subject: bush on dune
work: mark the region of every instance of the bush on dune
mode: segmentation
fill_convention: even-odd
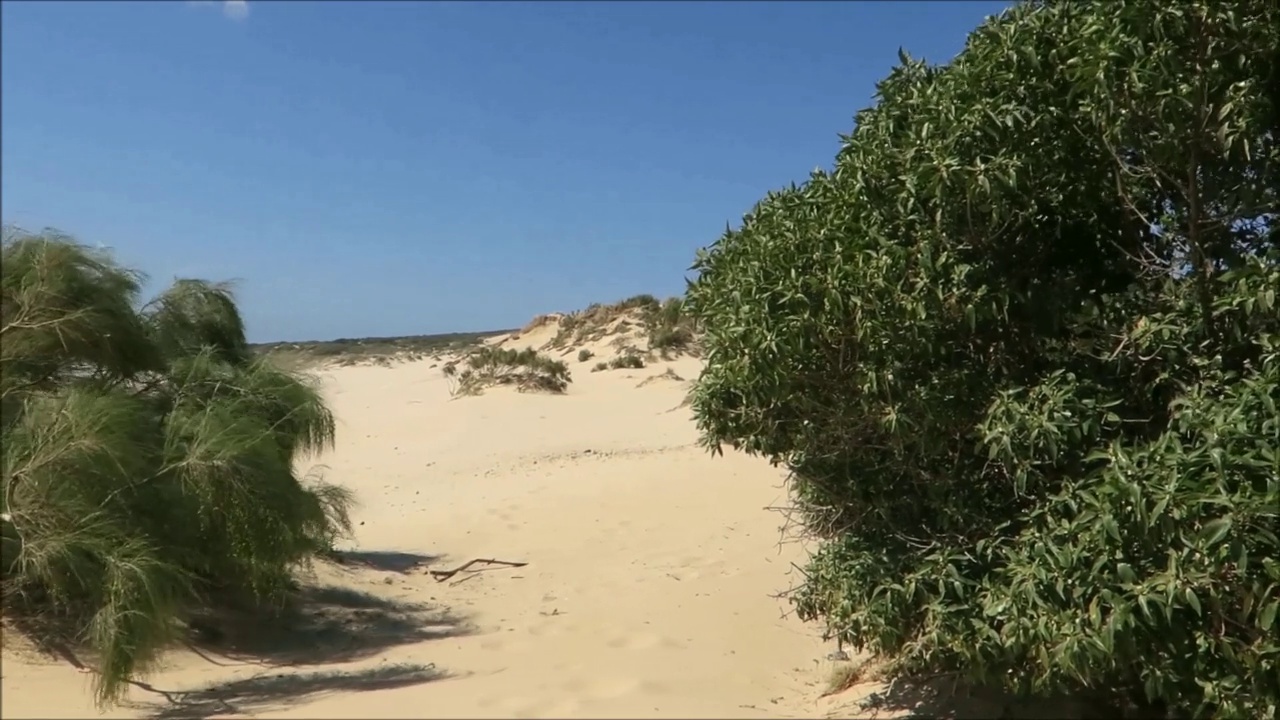
[[[706,329],[707,364],[692,402],[708,448],[724,443],[788,466],[802,520],[823,541],[794,600],[802,618],[824,620],[831,635],[891,660],[891,672],[947,672],[1029,695],[1077,692],[1204,716],[1273,717],[1280,700],[1278,617],[1280,605],[1280,317],[1279,152],[1280,102],[1280,12],[1274,2],[1096,0],[1022,4],[977,29],[955,61],[939,68],[905,58],[878,87],[878,104],[860,113],[830,172],[817,172],[803,185],[771,194],[697,260],[687,303]]]
[[[616,356],[607,363],[608,369],[643,369],[646,365],[645,359],[639,354],[633,350],[626,351]]]
[[[657,305],[649,306],[644,318],[650,349],[655,350],[665,359],[675,352],[696,352],[698,332],[696,319],[685,311],[685,305],[683,297],[673,297]]]
[[[540,354],[532,348],[520,350],[484,346],[474,351],[465,358],[465,368],[459,373],[457,361],[449,363],[443,369],[443,373],[451,380],[451,395],[478,395],[488,387],[508,385],[515,386],[520,392],[535,391],[564,393],[572,379],[566,363]]]
[[[608,361],[603,361],[599,362],[592,368],[592,372],[599,372],[608,370],[629,369],[642,369],[647,366],[645,360],[634,348],[621,353]]]
[[[0,503],[0,570],[6,619],[36,640],[84,644],[97,658],[96,698],[101,705],[118,700],[128,681],[143,671],[195,610],[217,604],[277,608],[288,598],[292,569],[324,550],[348,527],[349,493],[335,486],[299,481],[294,463],[333,444],[334,420],[315,387],[250,352],[236,305],[226,287],[185,279],[139,309],[140,277],[103,254],[52,232],[35,235],[13,230],[4,237],[0,287],[0,460],[4,493]]]
[[[608,335],[628,331],[637,320],[642,327],[650,350],[655,351],[666,360],[679,353],[696,354],[698,333],[695,318],[684,312],[683,298],[676,297],[660,300],[649,294],[640,294],[609,305],[594,304],[583,310],[560,317],[558,332],[548,346],[555,348],[562,348],[577,344],[599,340]]]

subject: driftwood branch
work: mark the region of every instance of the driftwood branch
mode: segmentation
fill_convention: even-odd
[[[451,570],[428,570],[429,574],[438,582],[442,582],[478,564],[498,565],[515,568],[527,566],[528,562],[517,562],[486,558],[480,558],[471,560],[458,567]]]

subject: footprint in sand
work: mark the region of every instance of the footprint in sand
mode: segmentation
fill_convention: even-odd
[[[499,653],[519,655],[532,650],[536,647],[534,643],[524,640],[510,638],[507,633],[481,641],[480,646],[483,649]]]
[[[702,578],[702,573],[696,569],[686,569],[682,568],[672,571],[666,571],[665,576],[673,580],[680,581],[690,581]]]
[[[488,710],[492,708],[501,716],[517,718],[543,718],[562,717],[574,714],[579,710],[581,703],[576,699],[572,698],[551,702],[544,699],[532,698],[525,696],[513,696],[495,702],[489,699],[478,701],[477,706]]]
[[[628,677],[620,678],[615,677],[593,680],[585,689],[584,695],[595,700],[615,700],[630,696],[652,696],[665,692],[665,687],[660,684],[634,677]]]
[[[609,640],[605,644],[609,649],[639,651],[661,648],[666,649],[682,649],[684,644],[674,639],[657,633],[639,632],[617,636]]]
[[[549,706],[543,711],[538,713],[535,717],[544,718],[556,718],[565,717],[577,713],[582,704],[576,699],[570,698],[555,703]]]
[[[528,635],[539,638],[549,638],[577,631],[577,626],[563,621],[561,615],[551,616],[543,616],[549,618],[555,618],[551,621],[543,620],[531,623],[527,629]]]
[[[513,709],[511,715],[516,718],[548,718],[565,717],[576,713],[582,704],[576,699],[570,698],[552,703],[541,701],[532,701]]]

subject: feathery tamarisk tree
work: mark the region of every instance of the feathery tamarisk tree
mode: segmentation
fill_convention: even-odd
[[[0,514],[0,576],[7,622],[40,643],[54,638],[88,648],[98,667],[95,691],[99,705],[118,700],[130,679],[143,672],[196,609],[226,604],[278,609],[287,598],[292,569],[328,548],[349,528],[350,493],[336,486],[299,479],[295,463],[332,445],[335,421],[315,386],[254,356],[246,340],[242,319],[227,286],[182,279],[148,304],[139,305],[141,275],[116,264],[109,255],[52,232],[6,231],[0,274]]]

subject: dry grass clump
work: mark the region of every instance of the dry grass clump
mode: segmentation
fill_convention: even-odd
[[[842,693],[850,689],[868,677],[868,669],[863,663],[843,662],[833,667],[827,679],[826,687],[820,697],[826,697]]]
[[[536,316],[525,326],[516,333],[517,336],[527,334],[548,325],[561,322],[565,316],[560,313],[549,313]]]
[[[447,363],[443,368],[443,373],[451,380],[450,393],[455,396],[480,394],[487,388],[497,386],[513,386],[521,392],[536,391],[556,393],[564,393],[572,379],[567,365],[563,362],[540,354],[533,348],[518,350],[486,346],[475,349],[464,359]],[[458,367],[460,363],[466,366],[459,372]]]

